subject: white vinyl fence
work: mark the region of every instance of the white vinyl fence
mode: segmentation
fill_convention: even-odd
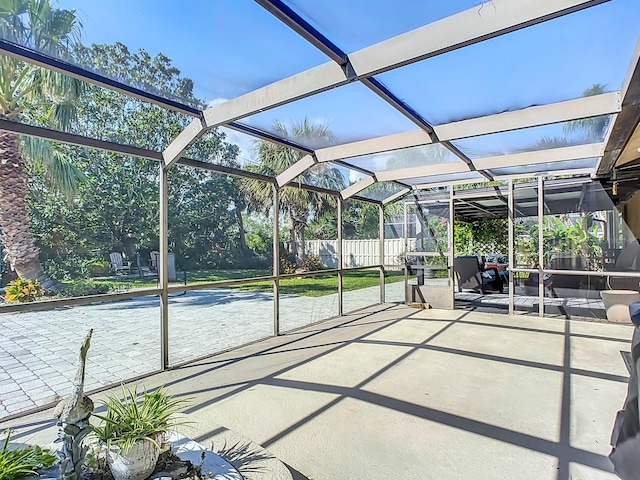
[[[380,243],[378,239],[372,239],[368,240],[343,240],[343,248],[344,268],[356,267],[380,264],[379,251],[379,247]],[[324,267],[329,268],[338,268],[337,240],[312,240],[306,242],[306,253],[317,255],[321,260]],[[403,264],[401,257],[405,250],[404,239],[384,239],[384,266],[399,266]],[[415,251],[416,239],[409,239],[409,249]]]

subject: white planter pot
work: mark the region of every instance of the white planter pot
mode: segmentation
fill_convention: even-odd
[[[631,320],[630,316],[629,307],[634,302],[640,301],[640,293],[629,290],[604,290],[600,292],[606,312],[607,318],[610,322],[631,324]]]
[[[114,447],[107,452],[107,461],[114,479],[115,480],[143,480],[150,476],[156,465],[159,456],[160,450],[158,445],[149,440],[138,440],[126,454],[122,453],[120,448]]]

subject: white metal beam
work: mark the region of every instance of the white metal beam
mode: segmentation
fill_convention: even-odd
[[[315,152],[319,162],[323,162],[389,151],[405,148],[428,144],[432,142],[430,137],[424,130],[417,130],[380,137],[319,149]]]
[[[372,177],[366,177],[344,189],[339,193],[343,200],[345,200],[355,195],[377,181]]]
[[[567,161],[601,156],[604,148],[604,143],[595,143],[593,144],[581,145],[540,150],[504,155],[474,159],[473,163],[478,170],[489,170],[499,168]]]
[[[640,36],[637,41],[630,61],[630,65],[625,76],[622,86],[621,91],[622,97],[625,98],[632,81],[634,75],[637,69],[640,64]]]
[[[441,125],[434,128],[440,140],[447,141],[487,134],[495,133],[603,115],[615,114],[621,110],[621,100],[620,91],[538,106]],[[315,153],[317,160],[321,162],[331,161],[425,145],[432,143],[430,136],[422,130],[417,130],[319,149]],[[280,175],[284,178],[290,178],[288,170],[303,173],[294,165]]]
[[[620,92],[612,92],[539,106],[535,106],[523,109],[486,116],[455,122],[434,127],[436,134],[441,141],[453,140],[549,124],[616,113],[621,111],[622,102]]]
[[[513,130],[616,113],[621,111],[621,100],[620,91],[602,94],[507,112],[439,125],[434,127],[440,141],[448,141]],[[419,130],[390,135],[320,149],[315,152],[318,160],[324,162],[419,146],[432,143],[428,134]]]
[[[289,167],[283,172],[276,176],[276,181],[278,188],[280,188],[289,183],[317,163],[317,162],[312,155],[305,155],[299,160],[294,164]]]
[[[577,168],[575,169],[553,170],[546,170],[534,173],[523,174],[501,175],[497,175],[494,177],[497,181],[513,179],[527,178],[531,178],[536,177],[541,175],[545,177],[568,176],[589,175],[593,173],[593,168]]]
[[[605,134],[603,142],[605,146],[605,152],[607,143],[608,144],[617,120],[618,114],[614,114],[611,118]],[[594,174],[595,173],[600,171],[600,166],[603,160],[604,155],[599,158],[595,168],[593,170]]]
[[[636,44],[621,90],[623,109],[612,124],[610,129],[607,133],[607,140],[604,154],[595,171],[600,176],[611,176],[613,171],[630,139],[640,120],[640,104],[637,99],[640,98],[640,36]]]
[[[205,110],[204,116],[207,127],[213,127],[318,93],[350,82],[457,49],[558,17],[609,0],[520,0],[516,2],[509,0],[492,0],[490,7],[478,6],[350,54],[349,59],[353,71],[347,77],[341,66],[334,62],[328,63],[276,82],[244,95]]]
[[[281,80],[228,101],[206,109],[203,113],[207,128],[218,126],[281,105],[346,84],[349,80],[340,66],[334,62],[329,62]]]
[[[384,72],[397,67],[440,54],[444,53],[529,26],[606,1],[562,0],[493,0],[486,5],[484,1],[478,6],[368,47],[349,55],[352,66],[358,76],[368,76]]]
[[[489,182],[483,177],[479,176],[478,178],[474,179],[469,179],[459,180],[447,182],[438,182],[419,184],[413,187],[414,190],[418,190],[457,185],[484,183]]]
[[[172,166],[197,139],[205,133],[204,125],[199,118],[195,118],[191,122],[171,143],[163,152],[163,158],[164,168],[167,169]]]
[[[383,205],[386,205],[405,195],[411,191],[411,189],[410,188],[406,188],[382,200]]]
[[[470,171],[469,167],[466,163],[459,161],[446,163],[441,163],[433,165],[429,165],[377,172],[376,177],[378,181],[390,181],[414,178],[436,175],[450,174],[468,172]]]

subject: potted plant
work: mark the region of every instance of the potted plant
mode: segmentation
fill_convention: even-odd
[[[154,471],[159,455],[162,436],[169,428],[178,424],[171,417],[184,406],[186,401],[170,397],[162,387],[138,396],[137,390],[122,386],[122,398],[112,393],[104,403],[107,409],[104,415],[96,415],[103,423],[93,427],[94,432],[100,442],[105,446],[107,463],[115,480],[144,480]]]

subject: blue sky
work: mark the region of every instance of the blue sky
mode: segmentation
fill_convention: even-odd
[[[605,84],[610,91],[620,89],[640,30],[640,0],[613,0],[608,3],[581,12],[414,64],[379,76],[380,80],[430,121],[437,124],[468,117],[579,97],[584,90],[595,83]],[[328,61],[326,57],[251,0],[215,0],[191,2],[154,0],[61,0],[59,6],[78,10],[84,26],[84,44],[124,42],[132,51],[143,48],[152,54],[162,53],[170,57],[183,75],[194,79],[196,95],[208,102],[219,102]],[[496,8],[492,3],[469,0],[402,0],[391,3],[385,0],[288,0],[289,4],[345,51],[350,52],[408,30],[470,8],[477,9],[479,22],[485,9]],[[268,130],[274,119],[299,120],[306,116],[329,124],[338,144],[417,128],[361,85],[351,85],[253,116],[245,122]],[[495,136],[479,147],[500,151],[528,141],[527,132],[507,137],[510,145],[496,146]]]

